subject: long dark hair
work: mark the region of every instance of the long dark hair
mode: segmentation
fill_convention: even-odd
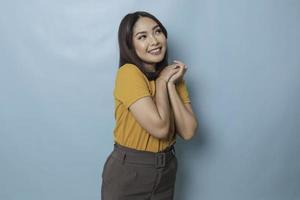
[[[147,72],[143,65],[143,61],[138,57],[133,46],[133,38],[132,40],[133,32],[133,27],[138,19],[141,17],[146,17],[150,18],[156,22],[158,24],[166,38],[167,38],[167,31],[160,21],[154,16],[151,14],[147,12],[143,11],[138,11],[136,12],[127,14],[122,20],[119,27],[118,34],[118,38],[120,54],[119,63],[119,68],[124,65],[124,64],[129,63],[136,65],[145,75],[148,79],[149,80],[154,80],[156,79],[163,68],[168,65],[168,58],[167,49],[163,59],[161,62],[157,63],[155,72]]]

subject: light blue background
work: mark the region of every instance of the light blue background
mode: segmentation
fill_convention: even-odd
[[[207,0],[191,1],[175,0],[153,1],[94,1],[56,1],[34,0],[22,1],[13,0],[0,2],[0,188],[0,200],[84,200],[100,199],[101,175],[103,164],[113,145],[114,111],[113,91],[115,75],[118,65],[117,31],[121,18],[129,12],[139,10],[149,11],[159,18],[166,27],[169,33],[170,60],[179,59],[188,65],[186,79],[193,106],[199,121],[199,129],[197,135],[192,141],[186,142],[179,139],[177,143],[177,152],[179,163],[176,189],[176,200],[300,200],[300,109],[299,105],[300,99],[300,1],[296,0]]]

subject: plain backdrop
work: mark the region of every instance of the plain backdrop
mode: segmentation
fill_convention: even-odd
[[[199,120],[199,128],[195,137],[190,141],[184,141],[178,138],[176,148],[179,164],[176,187],[176,200],[300,200],[300,78],[300,0],[200,0],[196,1],[170,0],[159,1],[131,0],[89,1],[1,0],[0,6],[0,200],[87,200],[100,199],[101,175],[104,162],[113,147],[114,111],[113,93],[115,74],[118,68],[118,57],[117,30],[122,17],[129,12],[144,10],[153,14],[162,21],[169,33],[169,41],[170,62],[175,59],[181,60],[187,64],[188,70],[185,76],[193,107]]]

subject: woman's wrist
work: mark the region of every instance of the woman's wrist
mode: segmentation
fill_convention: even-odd
[[[167,81],[167,86],[170,87],[175,86],[175,83],[171,81],[169,81],[168,83]]]
[[[168,81],[162,78],[157,78],[156,81],[157,82],[161,81],[165,83],[166,85],[168,82]]]

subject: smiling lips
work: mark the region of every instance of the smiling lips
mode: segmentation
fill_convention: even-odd
[[[161,47],[156,47],[158,48],[155,48],[147,52],[153,55],[159,55],[161,52]]]

